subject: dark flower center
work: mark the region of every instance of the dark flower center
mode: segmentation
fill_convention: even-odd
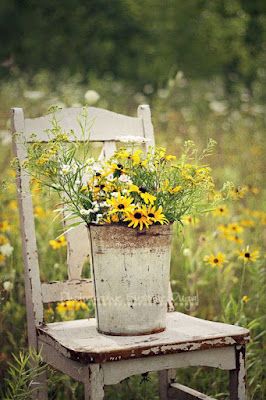
[[[124,209],[125,208],[124,204],[119,204],[118,207],[118,209]]]
[[[140,187],[139,189],[141,193],[146,193],[147,191],[144,187]]]
[[[101,173],[98,172],[97,171],[95,175],[97,176],[101,176]]]
[[[104,189],[105,185],[103,184],[102,183],[99,187],[101,188],[99,189]]]
[[[213,262],[215,263],[215,264],[219,262],[218,258],[214,258]]]
[[[250,258],[250,254],[251,253],[247,252],[244,254],[245,258]]]
[[[149,213],[148,216],[152,218],[156,217],[155,216],[153,213]]]
[[[135,218],[137,219],[141,219],[142,215],[140,212],[136,212],[134,215]]]
[[[220,208],[220,212],[224,212],[224,209],[222,208]]]
[[[119,169],[123,169],[123,165],[121,164],[117,164],[117,168]]]

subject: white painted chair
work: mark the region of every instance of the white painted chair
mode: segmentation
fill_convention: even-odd
[[[85,387],[85,399],[100,400],[104,398],[104,386],[115,384],[132,375],[155,371],[159,372],[159,391],[161,400],[172,399],[212,399],[209,397],[175,382],[175,369],[191,366],[208,366],[230,371],[230,383],[229,391],[231,400],[246,400],[245,387],[245,346],[249,337],[249,331],[240,327],[198,319],[178,312],[168,312],[166,332],[141,336],[108,336],[97,333],[95,319],[90,319],[44,324],[43,313],[43,304],[74,299],[88,299],[93,297],[92,281],[81,277],[84,259],[88,253],[86,229],[81,225],[68,234],[68,280],[64,282],[41,283],[40,278],[32,202],[29,186],[29,176],[21,169],[17,180],[25,271],[25,277],[28,335],[29,345],[41,351],[45,362],[60,371],[83,383]],[[149,106],[141,105],[138,109],[138,117],[130,117],[95,108],[88,108],[88,114],[94,121],[89,140],[103,143],[102,156],[110,156],[115,149],[115,138],[119,135],[133,135],[142,136],[151,140],[149,144],[154,144],[153,130]],[[34,141],[48,141],[46,130],[51,126],[51,115],[33,119],[24,119],[23,109],[13,108],[11,112],[15,154],[18,158],[20,165],[27,156],[25,143],[33,141],[32,134],[36,135]],[[77,118],[81,111],[78,107],[57,111],[56,116],[62,127],[67,131],[73,130],[82,138]],[[48,398],[44,375],[39,378],[41,385],[35,397],[43,400]],[[168,305],[169,311],[174,311],[170,295]]]

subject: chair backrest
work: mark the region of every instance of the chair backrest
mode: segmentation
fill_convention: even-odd
[[[93,285],[91,279],[82,279],[81,275],[84,262],[89,253],[89,244],[87,231],[83,223],[67,234],[68,250],[67,254],[68,280],[63,282],[40,283],[40,278],[33,209],[30,187],[30,179],[28,174],[21,168],[22,164],[27,157],[27,149],[25,144],[36,142],[46,142],[50,139],[46,131],[52,126],[52,115],[47,115],[42,117],[31,119],[24,118],[23,108],[11,108],[11,115],[14,151],[19,163],[17,181],[17,190],[19,202],[24,264],[25,268],[25,281],[28,329],[30,334],[30,327],[43,323],[43,304],[74,299],[88,299],[94,297]],[[149,139],[146,146],[154,145],[154,136],[149,105],[139,105],[137,117],[130,117],[98,108],[88,107],[87,112],[89,119],[93,121],[91,126],[89,140],[103,143],[101,157],[110,157],[116,149],[116,136],[139,136]],[[69,142],[78,140],[82,141],[88,140],[82,132],[78,120],[83,110],[82,108],[68,108],[55,112],[55,116],[61,127],[67,132],[75,131],[75,136],[69,135]]]

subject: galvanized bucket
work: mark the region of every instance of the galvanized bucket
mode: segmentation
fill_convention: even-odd
[[[166,320],[168,287],[169,283],[172,224],[160,226],[156,225],[152,226],[147,230],[142,231],[115,224],[110,225],[90,225],[88,229],[91,246],[91,257],[92,273],[94,282],[96,303],[96,315],[99,332],[111,335],[140,335],[164,331]]]

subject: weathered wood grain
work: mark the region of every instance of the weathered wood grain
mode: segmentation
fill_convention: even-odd
[[[42,299],[43,303],[47,303],[54,302],[70,300],[83,300],[90,299],[94,297],[94,293],[93,284],[91,279],[77,279],[75,280],[61,281],[57,281],[46,283],[42,283],[41,286]]]

